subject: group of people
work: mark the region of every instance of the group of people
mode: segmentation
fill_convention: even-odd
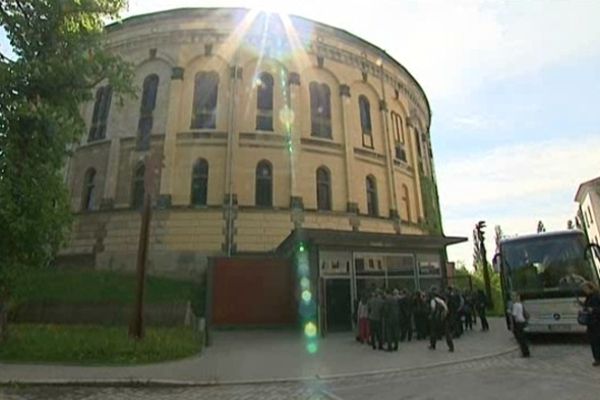
[[[412,294],[404,289],[400,290],[396,289],[390,290],[374,289],[369,294],[364,293],[356,307],[356,321],[358,329],[357,340],[371,345],[373,349],[392,351],[397,351],[399,342],[412,340],[414,331],[417,340],[430,338],[430,349],[436,349],[436,341],[445,336],[449,351],[454,351],[453,339],[462,335],[465,330],[472,330],[479,316],[482,331],[488,331],[489,327],[486,316],[487,298],[482,290],[472,292],[468,290],[463,292],[450,286],[442,293],[434,285],[428,293],[418,291]]]

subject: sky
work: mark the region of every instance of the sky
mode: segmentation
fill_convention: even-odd
[[[408,69],[426,91],[432,110],[431,134],[445,235],[471,237],[473,226],[478,220],[486,220],[488,227],[486,246],[490,255],[494,253],[493,232],[495,225],[500,225],[504,233],[510,236],[535,232],[540,219],[548,230],[564,229],[576,213],[575,192],[581,182],[600,176],[600,22],[600,2],[595,0],[451,1],[345,0],[341,1],[209,0],[131,0],[123,17],[179,7],[236,7],[259,8],[303,16],[347,30],[381,47]],[[450,261],[462,261],[469,267],[472,263],[472,242],[449,247],[448,253]],[[6,50],[6,40],[0,37],[0,49]]]

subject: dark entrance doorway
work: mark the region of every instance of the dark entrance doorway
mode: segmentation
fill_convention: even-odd
[[[351,317],[352,319],[351,304],[351,298],[350,279],[325,279],[325,289],[327,324],[327,329],[329,332],[338,331],[346,331],[352,329]]]

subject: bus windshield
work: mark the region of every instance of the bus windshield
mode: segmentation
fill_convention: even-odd
[[[570,235],[553,236],[542,236],[520,240],[512,240],[502,245],[502,258],[505,265],[507,277],[511,290],[526,295],[545,294],[553,297],[562,295],[567,296],[579,293],[581,284],[586,281],[596,281],[592,265],[585,256],[586,244],[583,235]]]

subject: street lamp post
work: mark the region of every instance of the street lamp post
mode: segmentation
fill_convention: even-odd
[[[489,308],[493,308],[493,301],[492,296],[490,279],[485,245],[484,240],[485,240],[484,235],[485,234],[484,229],[486,225],[485,221],[479,221],[476,225],[476,229],[479,242],[479,253],[481,258],[483,271],[483,275],[486,293],[488,300]]]

